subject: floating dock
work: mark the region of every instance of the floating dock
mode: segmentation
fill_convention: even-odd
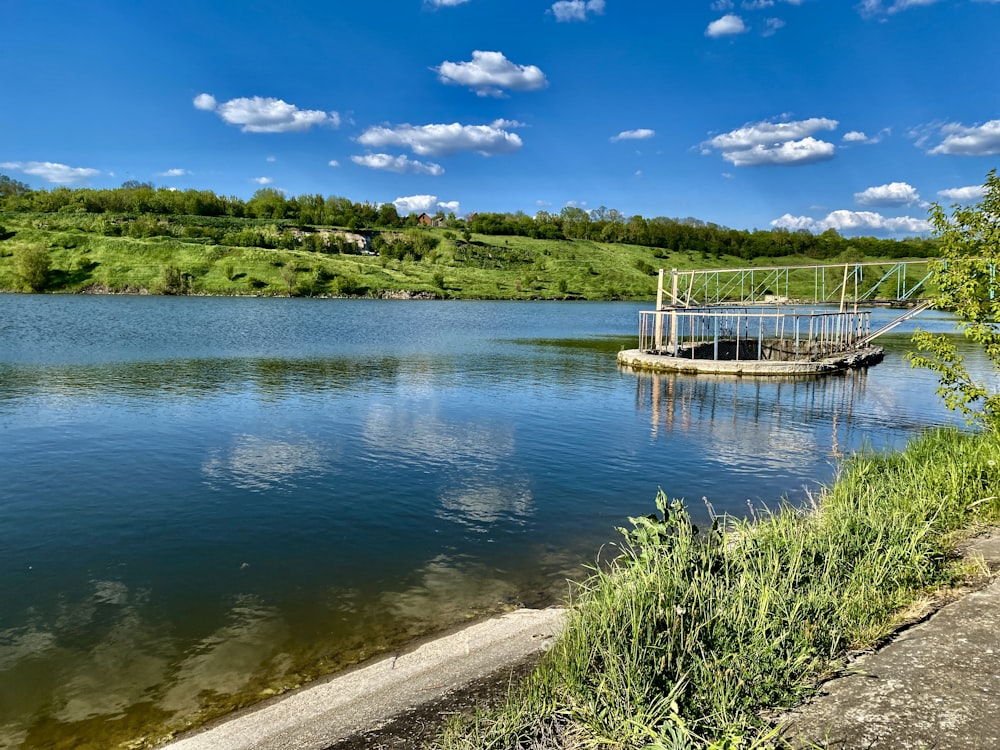
[[[859,280],[864,277],[861,267],[843,264],[842,283],[834,290],[823,289],[824,299],[811,300],[822,308],[809,308],[810,301],[790,299],[789,295],[761,294],[758,285],[751,285],[751,293],[736,303],[715,301],[701,305],[691,297],[696,275],[713,274],[716,281],[724,272],[746,278],[749,269],[673,272],[670,291],[664,289],[665,271],[660,271],[656,310],[639,312],[639,348],[619,351],[617,363],[634,369],[671,372],[759,376],[818,375],[871,366],[881,361],[885,351],[873,343],[875,338],[928,307],[926,303],[914,306],[888,325],[872,333],[869,310],[860,309]],[[829,308],[829,291],[840,296],[838,309]],[[854,292],[848,300],[849,281],[854,280]],[[912,295],[917,285],[909,287],[907,296]]]

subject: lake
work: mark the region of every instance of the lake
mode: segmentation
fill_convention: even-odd
[[[718,513],[745,515],[751,508],[801,502],[834,477],[838,460],[865,445],[877,450],[897,448],[925,427],[957,420],[938,403],[935,377],[906,364],[907,330],[885,337],[886,361],[869,370],[819,379],[777,380],[638,374],[617,368],[615,352],[638,342],[638,303],[471,302],[0,295],[0,748],[105,748],[167,733],[343,667],[427,633],[507,608],[557,601],[631,516],[651,512],[658,487],[706,518],[706,499]],[[954,322],[940,313],[923,313],[915,322],[926,328],[951,331]],[[877,309],[872,329],[893,313]]]

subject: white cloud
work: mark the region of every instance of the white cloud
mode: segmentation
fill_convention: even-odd
[[[371,127],[356,139],[362,145],[377,148],[392,146],[409,148],[413,153],[422,156],[450,156],[465,151],[473,151],[487,156],[515,152],[523,146],[520,136],[495,125],[462,125],[458,123],[416,126],[405,124],[393,127]]]
[[[748,10],[754,10],[773,7],[774,3],[774,0],[745,0],[741,3],[741,7]]]
[[[276,157],[272,155],[273,156],[267,156],[265,160],[265,161],[269,163],[273,163],[277,161]]]
[[[810,118],[806,120],[777,122],[765,121],[749,124],[729,132],[716,136],[702,144],[702,153],[710,153],[713,149],[720,151],[723,159],[738,167],[772,165],[803,165],[831,159],[835,154],[835,147],[831,143],[813,138],[812,134],[822,130],[834,130],[839,123],[835,120],[824,118]]]
[[[509,120],[500,118],[495,120],[490,123],[490,127],[501,129],[507,129],[521,127],[526,127],[525,123],[515,120]]]
[[[722,158],[738,167],[763,166],[802,165],[833,159],[835,149],[833,145],[827,142],[808,137],[801,140],[784,142],[771,146],[757,145],[748,149],[722,152]]]
[[[925,6],[936,4],[940,0],[894,0],[885,5],[881,0],[862,0],[859,9],[862,15],[868,17],[877,15],[886,14],[891,15],[910,8]]]
[[[97,175],[101,174],[100,169],[71,167],[62,163],[29,161],[27,162],[6,162],[0,163],[0,168],[19,171],[34,176],[40,177],[51,183],[60,184],[75,184]]]
[[[257,133],[276,133],[305,131],[316,125],[327,125],[339,128],[340,117],[337,112],[326,112],[318,110],[303,110],[280,99],[265,97],[237,98],[218,104],[212,95],[203,93],[194,98],[194,106],[200,110],[215,111],[227,124],[241,126],[242,132]]]
[[[426,5],[434,8],[449,7],[455,7],[469,1],[467,0],[424,0]]]
[[[738,150],[759,145],[768,146],[809,136],[821,130],[833,130],[839,125],[838,121],[826,118],[810,118],[806,120],[777,122],[765,121],[747,124],[742,127],[714,137],[705,143],[709,146],[721,150]]]
[[[979,156],[1000,154],[1000,119],[989,121],[980,125],[967,127],[957,123],[948,124],[941,127],[941,133],[944,137],[941,143],[927,153],[934,154]]]
[[[771,222],[771,226],[795,230],[804,229],[817,234],[831,228],[845,234],[861,234],[869,232],[883,234],[923,234],[931,231],[931,225],[927,220],[910,217],[885,217],[876,212],[862,211],[836,210],[828,214],[825,218],[817,220],[806,216],[794,216],[787,214]]]
[[[948,200],[959,202],[972,202],[981,199],[985,194],[985,186],[981,185],[974,185],[962,187],[946,189],[938,191],[938,195]],[[994,2],[1000,2],[1000,0],[990,0]]]
[[[273,178],[264,176],[253,178],[253,181],[261,185],[268,185],[273,183]]]
[[[438,202],[437,205],[438,207],[447,212],[451,212],[457,214],[460,212],[460,201],[448,201],[446,202]]]
[[[550,12],[554,14],[557,21],[561,22],[582,21],[587,20],[589,14],[603,15],[605,7],[605,0],[560,0],[551,6]]]
[[[787,24],[782,19],[776,18],[768,18],[766,21],[766,29],[762,32],[764,36],[772,36]]]
[[[893,182],[888,184],[870,187],[863,191],[854,194],[855,201],[860,205],[867,206],[892,206],[911,205],[920,202],[920,197],[915,188],[904,182]]]
[[[433,195],[415,195],[413,196],[399,197],[392,202],[399,213],[404,214],[419,212],[427,212],[433,210],[438,202],[438,197]]]
[[[742,18],[733,14],[727,14],[710,23],[706,29],[705,36],[713,38],[744,33],[749,30],[744,23]]]
[[[644,129],[638,129],[623,131],[616,135],[610,138],[610,142],[617,142],[623,140],[641,140],[653,138],[656,135],[655,130],[642,128]]]
[[[467,62],[454,62],[446,61],[434,69],[443,83],[466,86],[481,96],[490,96],[499,97],[504,95],[504,90],[519,91],[530,91],[544,88],[549,84],[541,69],[533,65],[517,65],[506,58],[502,52],[474,50],[472,54],[472,60]]]
[[[203,93],[195,97],[193,101],[195,108],[207,111],[214,111],[217,106],[217,101],[211,94]]]
[[[374,169],[384,170],[401,174],[407,173],[424,174],[435,176],[443,175],[445,171],[440,165],[430,162],[422,162],[415,160],[411,160],[405,155],[394,156],[383,153],[375,153],[362,156],[352,156],[350,160],[359,165]]]
[[[340,166],[340,164],[338,160],[331,160],[328,162],[328,166],[333,167],[335,168]]]
[[[173,169],[169,169],[163,172],[157,173],[156,176],[165,177],[179,177],[191,174],[188,170],[179,168],[175,168]]]
[[[882,141],[884,137],[891,133],[891,128],[884,128],[875,135],[870,137],[862,131],[850,131],[844,134],[841,140],[845,143],[872,144],[876,144]]]

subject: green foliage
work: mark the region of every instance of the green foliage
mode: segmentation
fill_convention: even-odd
[[[377,248],[373,246],[380,256],[391,259],[417,261],[422,259],[438,246],[440,239],[425,231],[413,229],[408,231],[401,235],[383,237]]]
[[[717,518],[708,532],[700,534],[682,502],[657,494],[657,513],[631,520],[619,557],[596,570],[574,601],[564,633],[525,683],[513,687],[504,705],[493,712],[478,712],[469,722],[454,721],[438,741],[440,749],[534,747],[591,747],[734,750],[773,746],[777,732],[762,716],[765,710],[789,706],[809,694],[849,648],[868,648],[894,629],[901,611],[926,589],[955,582],[964,571],[949,554],[955,531],[979,522],[996,523],[1000,518],[1000,434],[972,435],[944,430],[927,434],[899,454],[861,454],[849,461],[837,482],[812,509],[764,512],[753,522]]]
[[[46,288],[51,269],[51,258],[48,250],[40,245],[32,244],[16,248],[13,253],[14,271],[17,278],[29,291],[40,292]]]
[[[282,265],[280,272],[281,277],[286,287],[289,296],[294,296],[296,293],[296,288],[298,277],[298,268],[293,264]]]
[[[1000,374],[1000,178],[993,169],[987,177],[982,200],[974,206],[953,206],[951,216],[937,203],[931,209],[931,221],[940,244],[942,260],[933,266],[933,275],[939,290],[933,300],[935,308],[954,311],[960,319],[957,330],[971,341],[980,346],[996,371]],[[921,331],[913,337],[919,353],[910,356],[912,365],[929,368],[938,374],[940,383],[938,390],[948,407],[963,414],[969,423],[979,423],[995,429],[1000,427],[1000,393],[991,383],[975,380],[968,371],[952,340],[948,337]]]
[[[190,293],[191,289],[192,274],[183,272],[175,266],[168,265],[161,268],[159,292],[166,295],[177,295]]]

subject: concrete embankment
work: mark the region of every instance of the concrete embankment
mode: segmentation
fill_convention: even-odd
[[[965,554],[981,558],[993,577],[987,586],[959,597],[924,621],[899,632],[886,647],[853,660],[840,676],[824,684],[816,698],[779,718],[786,725],[783,736],[797,747],[833,750],[889,750],[914,749],[983,750],[1000,747],[1000,591],[1000,530],[974,540]]]
[[[371,730],[420,705],[438,699],[469,684],[494,675],[546,650],[562,629],[567,614],[563,608],[537,610],[517,610],[428,641],[406,652],[394,654],[264,703],[165,745],[170,750],[320,750],[347,738]]]

